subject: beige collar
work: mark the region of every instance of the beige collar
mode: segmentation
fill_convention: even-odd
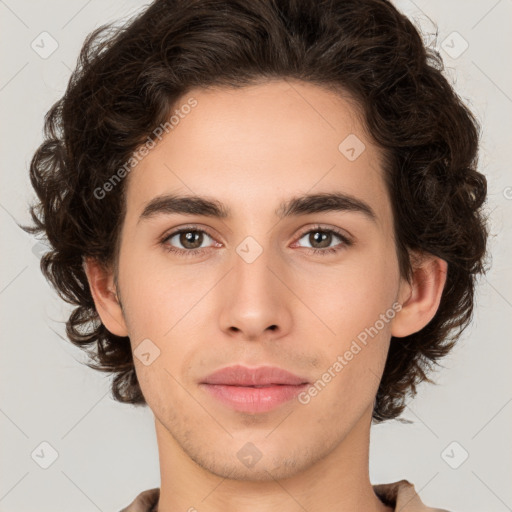
[[[394,507],[394,512],[448,512],[448,510],[428,507],[423,503],[415,490],[414,485],[406,480],[401,480],[396,482],[385,484],[378,484],[372,486],[379,499],[389,506]],[[157,512],[156,507],[159,498],[160,488],[154,488],[142,492],[136,497],[132,503],[119,512]]]
[[[386,505],[394,507],[394,512],[449,512],[444,509],[432,508],[425,505],[421,500],[412,483],[404,479],[393,483],[372,485],[374,491],[377,495]]]

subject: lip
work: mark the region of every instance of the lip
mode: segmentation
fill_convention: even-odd
[[[235,366],[226,367],[219,370],[206,377],[202,383],[222,385],[245,386],[259,386],[282,385],[296,385],[307,384],[308,380],[278,367],[272,366],[264,366],[253,368],[240,365],[233,365]]]
[[[237,411],[249,413],[258,413],[267,412],[293,399],[310,384],[307,379],[303,378],[278,367],[264,366],[256,368],[250,368],[239,365],[227,367],[213,373],[200,383],[200,387],[222,403]]]

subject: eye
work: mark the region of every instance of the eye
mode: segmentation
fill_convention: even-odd
[[[203,246],[206,237],[215,240],[204,230],[194,226],[183,227],[164,236],[160,243],[166,251],[175,253],[181,256],[196,256],[204,254],[210,246]],[[352,245],[352,241],[340,231],[332,228],[327,229],[318,226],[303,232],[300,236],[299,241],[307,237],[307,241],[310,245],[308,251],[314,254],[325,255],[336,253],[340,251],[345,247]],[[329,247],[335,239],[341,240],[336,247]],[[182,248],[175,246],[180,244]],[[216,242],[219,246],[223,245]]]
[[[316,228],[310,229],[302,234],[299,240],[307,237],[307,241],[311,246],[310,251],[314,253],[323,255],[336,253],[343,249],[343,247],[352,245],[352,241],[346,236],[338,230],[319,227],[314,227]],[[332,242],[336,238],[341,241],[341,248],[339,243],[337,247],[329,247]]]
[[[189,256],[199,255],[204,253],[206,249],[202,245],[206,237],[213,239],[206,231],[193,227],[184,227],[172,232],[164,237],[160,242],[167,251],[176,253],[180,255]],[[174,244],[179,244],[184,248],[182,249],[170,243],[175,239]]]

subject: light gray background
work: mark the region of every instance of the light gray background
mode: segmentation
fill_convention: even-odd
[[[2,238],[0,272],[1,330],[0,395],[0,511],[115,511],[127,505],[140,491],[160,485],[157,449],[151,410],[116,403],[110,398],[109,377],[83,366],[84,355],[64,338],[64,322],[70,310],[43,279],[34,249],[36,241],[18,228],[15,222],[29,222],[26,205],[34,197],[28,179],[28,163],[42,139],[43,116],[63,93],[85,36],[100,24],[125,17],[144,7],[142,2],[123,0],[56,1],[0,0],[1,65],[0,70],[1,145],[0,222]],[[415,400],[408,404],[404,417],[415,421],[409,425],[392,422],[372,428],[370,474],[372,483],[392,482],[404,478],[413,482],[424,503],[457,512],[504,512],[512,509],[512,440],[510,434],[512,407],[510,322],[512,310],[511,234],[512,222],[511,122],[512,104],[511,52],[512,0],[396,0],[397,7],[411,17],[425,32],[426,41],[441,49],[448,78],[484,125],[479,167],[489,178],[488,210],[491,216],[493,265],[487,277],[481,280],[477,296],[478,303],[473,323],[436,376],[439,386],[424,384]],[[60,46],[48,59],[42,59],[30,46],[43,30],[49,32]],[[30,455],[45,440],[58,452],[58,459],[47,469],[42,469]],[[462,40],[453,39],[456,30],[470,46],[462,55],[453,58],[444,49],[444,43],[460,51]],[[456,469],[450,468],[463,454],[466,450],[470,457]],[[435,43],[431,19],[437,24],[440,33]],[[455,450],[443,451],[455,440]]]

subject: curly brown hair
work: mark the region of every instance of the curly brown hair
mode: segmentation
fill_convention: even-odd
[[[117,264],[119,235],[126,209],[124,179],[100,200],[97,192],[146,140],[155,140],[154,128],[166,122],[174,104],[193,87],[241,87],[268,79],[298,79],[350,95],[361,106],[366,131],[383,152],[386,184],[392,201],[396,247],[401,275],[410,280],[412,269],[410,251],[420,251],[440,257],[448,263],[447,280],[436,316],[420,331],[391,342],[372,417],[375,422],[396,418],[404,411],[406,397],[416,395],[416,386],[427,378],[435,363],[449,352],[472,318],[476,274],[485,272],[487,221],[482,210],[487,191],[486,178],[476,170],[480,125],[443,76],[443,62],[438,52],[425,46],[416,27],[387,0],[157,0],[116,29],[115,24],[102,25],[87,36],[64,96],[52,106],[45,116],[45,139],[31,159],[30,178],[39,200],[29,208],[34,225],[22,227],[30,233],[44,233],[52,249],[41,258],[41,270],[63,299],[75,307],[65,325],[69,340],[89,354],[88,367],[114,374],[112,389],[114,400],[134,404],[146,404],[137,379],[129,339],[111,334],[99,320],[83,266],[84,258],[93,258],[110,267]]]

